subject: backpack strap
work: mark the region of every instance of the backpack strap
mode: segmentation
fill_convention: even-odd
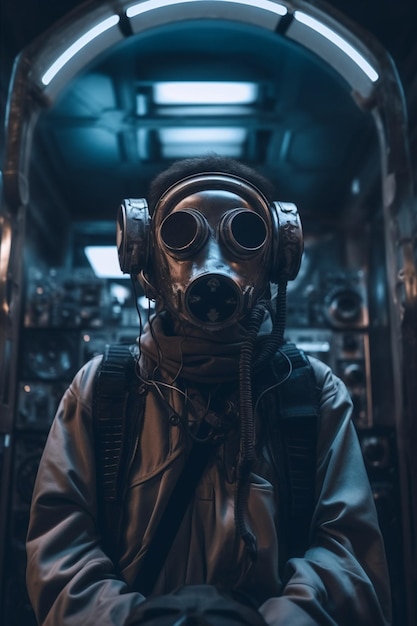
[[[305,353],[292,343],[288,342],[281,346],[268,370],[263,372],[263,379],[258,387],[258,393],[264,393],[264,398],[261,404],[266,430],[266,439],[273,465],[277,476],[279,505],[280,553],[282,566],[290,557],[303,555],[308,545],[310,525],[315,501],[316,451],[319,414],[319,398],[314,371]],[[270,388],[271,392],[265,393]]]
[[[291,535],[289,542],[291,556],[299,556],[303,555],[308,545],[309,531],[315,502],[316,455],[318,424],[320,414],[318,390],[314,373],[311,365],[305,354],[292,343],[282,345],[282,352],[291,360],[293,370],[290,377],[278,388],[280,423],[281,432],[289,485],[289,508]]]
[[[182,469],[181,473],[174,486],[162,516],[157,526],[147,551],[144,555],[140,573],[131,587],[146,596],[152,592],[176,536],[189,504],[194,496],[195,490],[202,476],[215,447],[214,442],[200,442],[196,441],[193,445]],[[200,437],[209,433],[209,424],[203,422],[200,429]]]
[[[115,556],[119,534],[120,510],[124,492],[125,477],[131,461],[135,445],[142,425],[146,394],[146,386],[140,385],[135,373],[136,360],[134,356],[134,347],[121,344],[107,345],[101,363],[96,372],[92,414],[96,448],[97,494],[97,514],[102,537],[102,544],[109,556]]]

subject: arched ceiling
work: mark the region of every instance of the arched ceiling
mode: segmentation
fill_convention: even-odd
[[[369,167],[369,151],[376,155],[377,147],[373,122],[370,115],[360,110],[351,96],[349,86],[321,61],[285,38],[236,24],[195,22],[155,29],[117,45],[68,86],[52,107],[41,116],[36,137],[36,158],[46,163],[58,188],[65,188],[72,212],[78,218],[109,218],[120,197],[146,195],[148,179],[176,158],[206,150],[223,151],[259,168],[275,182],[279,199],[296,201],[305,214],[327,214],[332,221],[349,199],[359,171]],[[173,81],[242,81],[255,86],[257,96],[247,105],[182,106],[158,103],[156,91],[162,82]],[[237,130],[237,139],[226,144],[216,142],[216,135]],[[200,127],[206,130],[207,140],[187,145],[188,132],[194,140]],[[168,140],[175,131],[180,133],[180,142],[176,145]]]
[[[46,213],[66,213],[76,220],[113,219],[115,206],[123,196],[145,196],[149,179],[180,154],[172,142],[172,130],[179,129],[184,137],[190,128],[205,127],[211,138],[201,149],[217,149],[213,138],[218,128],[240,130],[240,138],[224,150],[258,168],[274,180],[278,199],[295,201],[310,229],[318,218],[332,227],[347,215],[358,215],[352,209],[360,196],[360,211],[367,211],[379,182],[379,148],[371,114],[356,105],[348,83],[320,59],[284,36],[234,22],[209,23],[196,20],[152,29],[128,38],[94,60],[58,97],[51,108],[42,113],[36,131],[32,158],[33,200]],[[226,108],[179,109],[158,102],[155,95],[159,84],[168,80],[242,81],[255,85],[257,96],[250,104]],[[3,0],[2,11],[4,18],[3,61],[21,49],[54,21],[82,2],[36,3],[23,0],[19,3]],[[404,0],[397,5],[396,19],[401,14],[403,38],[387,30],[388,11],[393,29],[393,15],[387,3],[370,2],[364,12],[363,3],[338,0],[331,4],[361,18],[363,25],[375,24],[397,55],[400,72],[406,73],[414,51],[406,46],[412,28],[417,31],[417,20],[407,20],[413,7]]]

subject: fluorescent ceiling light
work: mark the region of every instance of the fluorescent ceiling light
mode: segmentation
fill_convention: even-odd
[[[242,145],[247,135],[246,129],[238,128],[221,127],[221,128],[202,127],[196,128],[185,127],[183,128],[172,128],[160,129],[159,134],[161,142],[161,150],[164,158],[174,158],[198,156],[210,150],[219,154],[237,158],[242,156]]]
[[[188,2],[194,2],[197,0],[146,0],[133,5],[132,5],[126,9],[126,16],[129,18],[145,13],[148,11],[178,4],[184,4]],[[220,1],[249,6],[266,10],[278,15],[283,16],[287,14],[287,8],[280,4],[273,2],[270,0],[212,0],[213,4]]]
[[[86,246],[84,250],[88,260],[96,276],[100,278],[123,278],[124,276],[120,268],[116,246]]]
[[[166,144],[162,146],[161,151],[163,158],[170,159],[197,157],[206,154],[209,149],[221,156],[225,156],[237,158],[242,158],[242,145],[226,143],[222,144],[213,144],[209,146],[206,144],[195,143],[189,144],[180,142],[182,143]]]
[[[246,129],[240,128],[231,128],[227,127],[215,128],[208,127],[200,128],[185,127],[183,128],[168,128],[159,130],[159,137],[163,143],[210,143],[240,143],[244,141],[247,133]]]
[[[167,106],[163,105],[155,108],[153,112],[154,113],[161,117],[177,117],[200,116],[198,117],[207,116],[211,117],[220,116],[233,116],[237,117],[248,116],[254,112],[254,108],[243,105],[229,105],[182,105],[181,106],[171,105]]]
[[[244,82],[198,81],[179,81],[177,82],[163,82],[155,84],[154,89],[154,102],[159,105],[212,104],[216,105],[223,104],[230,104],[232,105],[253,103],[258,98],[258,86],[253,83]]]
[[[78,39],[61,54],[49,68],[42,77],[41,80],[44,85],[48,85],[51,81],[67,62],[89,43],[101,34],[116,25],[120,21],[120,17],[118,15],[114,15],[104,20],[89,30],[82,36]]]
[[[372,82],[376,82],[380,76],[376,71],[360,53],[344,39],[332,30],[319,21],[300,11],[294,11],[294,18],[299,22],[309,27],[327,39],[345,53],[348,57],[352,59],[368,77]]]

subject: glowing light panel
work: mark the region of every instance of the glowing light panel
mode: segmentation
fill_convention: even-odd
[[[237,128],[223,127],[219,128],[211,127],[185,127],[181,128],[166,128],[159,131],[162,153],[165,158],[175,158],[185,156],[196,156],[211,150],[219,154],[237,157],[241,155],[243,143],[247,135],[247,131],[242,128]]]
[[[117,25],[120,20],[119,15],[114,15],[104,20],[89,30],[78,39],[61,54],[43,75],[41,79],[42,82],[46,87],[67,62],[89,43],[104,32]]]
[[[228,104],[232,105],[253,103],[257,99],[258,93],[258,88],[256,84],[245,82],[197,81],[180,81],[176,82],[165,82],[157,83],[154,87],[154,102],[159,105],[210,104]]]
[[[96,276],[100,278],[123,278],[124,276],[120,268],[116,246],[86,246],[84,250],[88,260]]]
[[[227,127],[221,128],[216,128],[206,127],[204,128],[169,128],[160,130],[159,135],[163,143],[201,143],[205,142],[210,143],[231,143],[242,142],[246,135],[246,130],[242,128],[231,128]]]
[[[132,5],[126,9],[126,16],[130,18],[146,12],[152,10],[174,5],[199,1],[197,0],[144,0],[146,1]],[[287,8],[284,6],[268,0],[211,0],[214,2],[226,2],[259,8],[283,16],[287,14]]]
[[[368,77],[372,82],[376,82],[380,76],[377,72],[360,53],[343,38],[319,21],[300,11],[294,11],[294,17],[296,20],[314,30],[327,39],[345,53],[348,57],[352,59]]]

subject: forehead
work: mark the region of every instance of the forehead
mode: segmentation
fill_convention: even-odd
[[[207,216],[219,217],[226,211],[236,208],[245,208],[258,212],[256,207],[252,206],[245,198],[240,195],[233,192],[222,190],[203,190],[186,196],[172,206],[169,212],[173,212],[190,208],[196,209]]]

